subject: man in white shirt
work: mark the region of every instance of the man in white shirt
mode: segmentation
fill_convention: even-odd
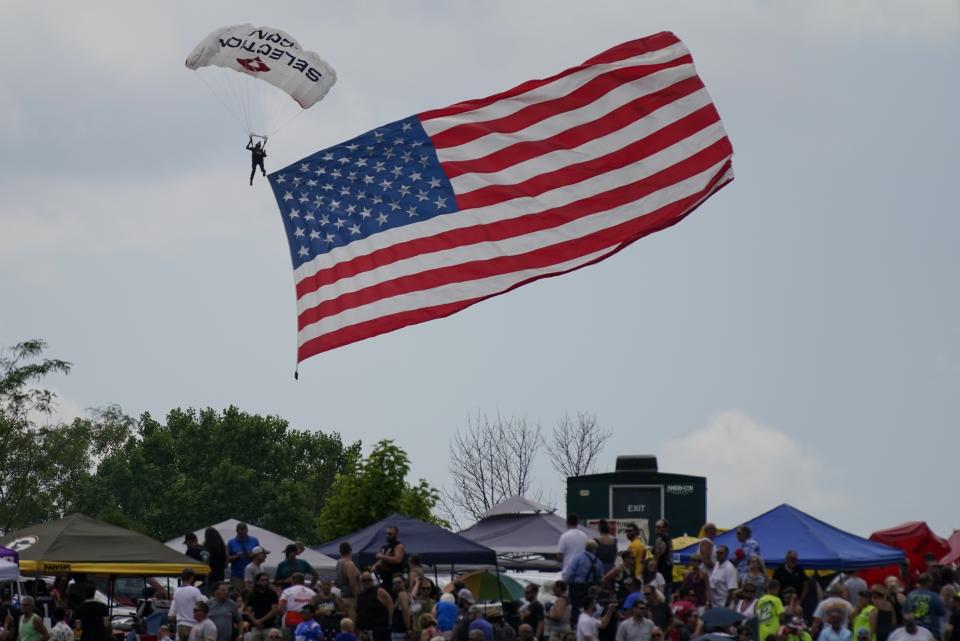
[[[195,606],[199,603],[204,603],[206,599],[197,587],[193,585],[195,574],[192,569],[184,569],[181,574],[181,585],[174,590],[171,607],[167,617],[176,623],[177,641],[188,641],[191,629],[195,626],[197,622],[194,616]]]
[[[647,618],[647,607],[642,598],[642,594],[636,593],[638,597],[631,599],[632,595],[628,596],[624,603],[624,613],[629,615],[629,618],[623,620],[617,628],[616,641],[651,641],[651,633],[655,626],[651,620]]]
[[[724,545],[718,545],[716,549],[716,562],[709,577],[710,589],[710,602],[713,607],[730,607],[733,603],[733,595],[738,587],[738,573],[736,568],[729,559],[729,548]]]
[[[295,627],[303,621],[301,612],[303,607],[312,603],[316,595],[315,591],[304,585],[306,579],[302,573],[296,572],[290,578],[292,585],[284,589],[280,595],[279,604],[281,611],[284,612],[283,623],[285,627]]]
[[[572,560],[584,551],[588,537],[586,533],[579,529],[579,518],[577,514],[572,513],[567,516],[567,530],[559,537],[558,546],[558,551],[562,565],[561,571],[565,572]]]
[[[841,626],[845,628],[849,627],[849,622],[854,610],[853,606],[842,596],[844,590],[842,585],[837,582],[829,586],[828,591],[829,596],[818,604],[813,615],[815,626],[817,628],[823,628],[823,623],[827,618],[826,614],[833,609],[841,610],[843,614],[843,619]]]
[[[251,551],[252,560],[244,569],[244,583],[247,589],[252,588],[256,581],[256,577],[263,572],[262,566],[265,561],[269,551],[260,546],[256,546]]]
[[[904,614],[904,626],[895,629],[889,634],[888,641],[935,641],[933,634],[926,628],[917,624],[913,615],[909,614]]]
[[[596,605],[596,601],[591,597],[587,597],[584,602],[577,622],[576,633],[576,641],[599,641],[599,623],[594,616]]]

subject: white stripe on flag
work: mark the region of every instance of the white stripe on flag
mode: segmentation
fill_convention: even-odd
[[[541,248],[580,238],[656,211],[664,206],[700,191],[715,177],[718,171],[728,160],[724,159],[708,169],[645,197],[608,210],[594,213],[558,226],[503,240],[478,243],[416,256],[376,268],[322,287],[301,297],[298,302],[299,313],[307,310],[326,300],[401,277],[465,263],[522,254]]]
[[[457,146],[438,149],[437,154],[440,162],[471,160],[485,156],[523,140],[542,140],[578,126],[592,122],[631,101],[663,89],[683,80],[697,76],[693,64],[686,64],[673,68],[664,70],[619,86],[591,103],[580,108],[560,113],[535,123],[523,130],[513,133],[504,133],[492,132],[474,140]]]
[[[423,237],[430,237],[453,230],[505,220],[519,216],[538,213],[566,205],[653,175],[708,147],[726,136],[722,122],[716,121],[707,127],[680,141],[658,152],[629,165],[596,176],[571,186],[562,186],[533,197],[519,198],[492,205],[442,215],[420,222],[390,229],[332,250],[298,267],[295,271],[295,283],[336,264],[408,241]]]
[[[619,68],[640,65],[652,65],[666,63],[689,54],[689,50],[681,41],[666,48],[610,63],[594,65],[577,72],[565,76],[520,95],[498,101],[480,108],[450,116],[444,116],[421,121],[428,135],[432,136],[462,124],[496,119],[513,114],[529,105],[568,94],[600,75]]]
[[[666,105],[623,128],[587,142],[575,148],[552,151],[516,164],[497,172],[485,173],[468,173],[452,178],[451,183],[458,196],[491,185],[508,185],[517,184],[541,174],[589,159],[596,159],[635,143],[668,125],[710,104],[711,100],[706,90],[702,89]]]
[[[541,268],[518,271],[482,279],[461,282],[421,291],[414,292],[380,300],[370,304],[350,309],[336,315],[325,318],[306,327],[298,333],[298,345],[328,333],[383,316],[434,306],[479,298],[501,292],[513,285],[538,276],[567,270],[590,262],[608,253],[619,244],[619,241],[610,247],[561,263],[551,265]]]

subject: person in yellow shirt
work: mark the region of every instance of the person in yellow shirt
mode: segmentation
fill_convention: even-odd
[[[766,594],[756,601],[754,609],[758,627],[758,641],[766,641],[769,636],[778,634],[781,626],[781,618],[785,609],[779,596],[780,588],[779,581],[771,580],[768,585]]]
[[[636,524],[631,522],[626,526],[626,536],[629,542],[628,549],[632,552],[635,565],[634,574],[638,576],[642,573],[644,560],[646,555],[646,547],[639,534],[639,528]]]

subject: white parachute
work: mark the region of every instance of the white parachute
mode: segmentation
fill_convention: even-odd
[[[247,134],[267,138],[324,97],[337,80],[335,70],[314,52],[305,51],[295,39],[284,31],[268,27],[240,24],[217,29],[198,44],[186,59],[187,68],[195,70],[232,115],[240,122]]]

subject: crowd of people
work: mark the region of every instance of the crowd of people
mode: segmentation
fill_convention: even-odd
[[[588,535],[571,514],[557,545],[562,571],[560,580],[526,584],[522,600],[482,604],[457,576],[441,587],[425,574],[417,555],[408,553],[395,526],[386,527],[384,543],[371,567],[357,567],[350,543],[342,543],[333,576],[323,576],[300,557],[304,547],[292,543],[283,550],[284,558],[271,573],[266,570],[267,551],[241,522],[234,537],[225,543],[215,529],[208,529],[202,543],[192,534],[186,536],[187,554],[211,568],[205,577],[185,568],[172,595],[157,641],[686,641],[706,636],[714,641],[960,641],[960,601],[957,572],[930,559],[922,572],[889,577],[881,584],[869,585],[855,574],[824,575],[805,571],[797,551],[789,551],[780,565],[769,571],[761,555],[761,544],[746,525],[736,531],[736,549],[714,544],[717,528],[707,523],[696,553],[682,573],[676,575],[668,521],[657,521],[649,545],[636,525],[627,524],[625,550],[606,521],[600,521],[596,538]],[[0,605],[1,641],[107,641],[112,631],[106,607],[94,598],[95,586],[88,581],[56,582],[51,592],[21,598],[19,611],[10,606],[8,593]],[[35,610],[38,598],[48,600],[54,624],[49,631]],[[139,614],[148,614],[153,594],[147,589]],[[129,641],[137,641],[137,629],[133,629]]]
[[[713,542],[719,530],[709,523],[680,580],[674,581],[673,555],[668,520],[658,520],[648,548],[635,525],[626,525],[627,548],[621,552],[607,522],[600,520],[597,538],[590,538],[579,526],[577,515],[570,515],[558,545],[563,567],[564,589],[554,592],[568,604],[577,641],[688,641],[709,633],[749,641],[960,641],[960,582],[955,568],[942,567],[930,556],[924,568],[887,577],[883,584],[869,585],[856,574],[806,572],[796,550],[790,550],[772,573],[764,564],[760,545],[747,525],[736,530],[737,547],[733,550]]]

